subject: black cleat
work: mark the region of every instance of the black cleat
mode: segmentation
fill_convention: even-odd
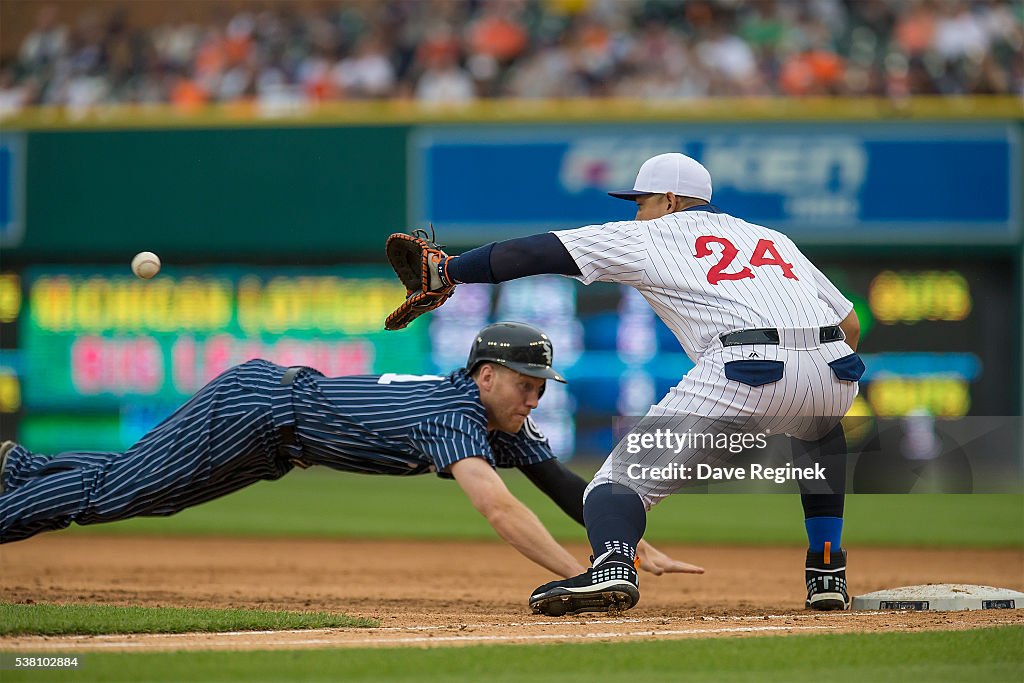
[[[846,579],[846,561],[847,555],[845,549],[839,548],[835,551],[831,551],[830,544],[826,543],[825,552],[807,552],[805,567],[805,578],[807,589],[805,608],[825,611],[849,609],[850,604]]]
[[[572,578],[550,582],[537,588],[530,598],[529,603],[534,613],[550,616],[572,615],[584,612],[624,611],[636,605],[640,598],[637,573],[633,563],[624,555],[609,552],[597,559],[592,567],[584,573]]]

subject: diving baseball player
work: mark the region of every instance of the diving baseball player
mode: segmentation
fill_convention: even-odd
[[[387,374],[329,378],[307,367],[286,368],[256,359],[226,371],[124,453],[72,452],[48,458],[8,441],[0,445],[0,543],[24,540],[39,532],[143,516],[166,516],[243,488],[260,480],[276,480],[297,466],[321,465],[342,471],[405,476],[430,472],[456,480],[473,504],[503,538],[528,558],[562,577],[578,574],[584,568],[552,538],[534,514],[509,492],[494,467],[516,467],[572,517],[583,524],[582,500],[586,482],[556,461],[547,441],[528,416],[544,392],[546,380],[565,381],[551,366],[552,346],[546,335],[526,324],[507,322],[485,326],[475,338],[465,367],[445,376]],[[640,549],[642,567],[654,573],[701,570],[646,546]]]
[[[459,282],[494,283],[542,273],[569,275],[586,284],[597,281],[623,283],[637,289],[671,330],[695,365],[640,422],[672,419],[710,422],[724,432],[790,434],[796,456],[831,458],[844,470],[846,447],[840,419],[851,407],[865,366],[855,352],[860,326],[852,305],[785,235],[726,214],[711,204],[712,184],[709,172],[698,161],[677,152],[655,156],[641,166],[633,189],[609,194],[637,203],[636,219],[547,233],[490,244],[450,257],[429,241],[419,246],[426,265],[421,293],[412,278],[406,279],[412,305],[396,312],[400,325],[443,302]],[[695,446],[670,454],[652,448],[632,453],[620,442],[585,491],[584,518],[594,557],[591,570],[538,588],[529,599],[534,612],[555,615],[633,607],[640,597],[633,561],[646,526],[646,511],[684,483],[629,476],[671,461],[683,465],[712,461],[721,454]],[[809,545],[805,562],[806,607],[824,610],[847,608],[846,553],[841,544],[845,481],[814,493],[801,489]]]

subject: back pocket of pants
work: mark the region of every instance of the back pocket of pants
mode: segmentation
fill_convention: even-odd
[[[836,377],[842,381],[855,382],[859,381],[866,369],[862,359],[855,353],[848,355],[828,363]]]
[[[756,387],[772,383],[782,379],[784,372],[784,363],[780,361],[758,360],[737,360],[725,362],[725,374],[728,379]]]

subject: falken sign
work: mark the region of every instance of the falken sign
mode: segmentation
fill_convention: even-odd
[[[633,206],[606,196],[608,190],[632,187],[637,169],[648,157],[668,151],[681,151],[701,161],[712,172],[715,204],[728,213],[787,232],[805,242],[883,241],[996,243],[1014,240],[1020,227],[1018,129],[1010,124],[876,124],[814,125],[629,126],[569,130],[562,127],[445,129],[420,129],[412,138],[409,220],[416,226],[432,221],[447,239],[470,242],[632,218]]]

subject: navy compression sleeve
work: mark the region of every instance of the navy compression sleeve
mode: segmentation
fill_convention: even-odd
[[[570,517],[582,525],[584,521],[583,510],[583,495],[588,482],[567,468],[557,460],[549,460],[534,464],[518,467],[530,481],[550,498]]]
[[[551,232],[487,244],[453,258],[447,265],[447,273],[454,281],[462,283],[497,283],[528,276],[542,274],[580,275],[579,269],[560,240]]]

